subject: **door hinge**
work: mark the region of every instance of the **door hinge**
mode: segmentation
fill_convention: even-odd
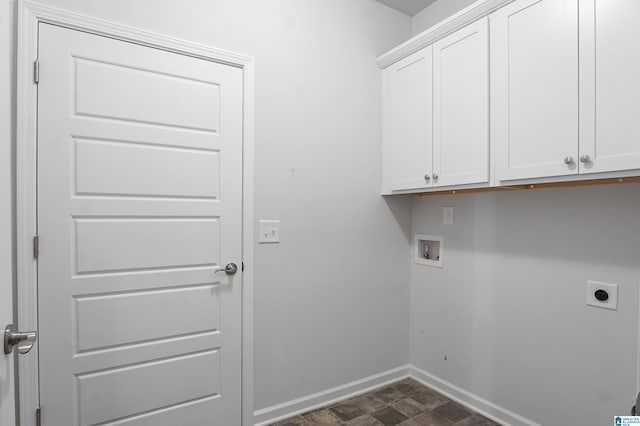
[[[34,259],[38,259],[39,257],[40,252],[39,241],[39,236],[37,235],[36,234],[33,238],[33,253]]]
[[[38,407],[36,410],[36,426],[41,426],[41,407]]]
[[[36,60],[34,62],[34,67],[33,71],[34,77],[34,83],[37,84],[39,83],[39,76],[40,72],[39,67],[39,62],[40,61]]]

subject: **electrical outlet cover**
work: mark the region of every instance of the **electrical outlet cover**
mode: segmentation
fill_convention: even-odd
[[[587,284],[586,305],[613,310],[618,310],[618,284],[607,283],[595,281],[588,281]],[[602,290],[608,293],[608,299],[604,301],[598,300],[595,295],[598,290]]]
[[[443,208],[443,224],[449,224],[449,225],[453,224],[454,214],[454,207],[452,206],[446,206],[444,207]]]

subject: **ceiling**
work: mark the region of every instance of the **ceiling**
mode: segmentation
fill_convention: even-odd
[[[377,0],[377,1],[397,10],[406,14],[412,16],[419,12],[427,6],[434,2],[436,0]]]

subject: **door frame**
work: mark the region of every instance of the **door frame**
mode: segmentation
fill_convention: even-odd
[[[17,286],[16,299],[18,327],[22,330],[37,330],[37,263],[34,258],[33,238],[37,233],[37,86],[34,81],[34,62],[38,56],[38,23],[47,23],[158,49],[237,67],[243,70],[243,130],[242,261],[245,267],[242,282],[242,424],[247,426],[253,423],[253,308],[254,256],[253,250],[254,194],[254,126],[255,90],[254,57],[219,49],[82,15],[72,12],[47,6],[28,0],[18,0],[16,134],[16,236]],[[22,426],[36,426],[35,412],[39,405],[37,349],[19,357],[16,367],[19,371],[16,395],[18,401],[17,423]]]

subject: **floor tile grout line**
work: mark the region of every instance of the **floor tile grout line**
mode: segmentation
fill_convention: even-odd
[[[489,426],[497,424],[479,414],[460,405],[434,390],[410,378],[407,378],[376,389],[369,392],[274,423],[270,426],[321,425],[348,426],[352,424],[365,424],[353,422],[366,418],[376,420],[368,425],[398,426],[409,425],[411,420],[423,417],[433,418],[444,426],[469,426],[476,425]],[[406,407],[399,407],[402,402],[412,406],[414,414]],[[410,404],[407,400],[412,401],[415,405]]]

